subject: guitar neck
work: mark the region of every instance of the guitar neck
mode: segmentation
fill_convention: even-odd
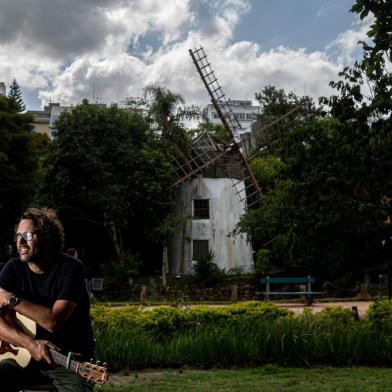
[[[65,367],[67,367],[71,370],[77,373],[78,373],[80,362],[74,360],[70,360],[69,364],[67,363],[68,361],[68,357],[64,355],[53,349],[50,349],[50,352],[53,359],[56,364]]]

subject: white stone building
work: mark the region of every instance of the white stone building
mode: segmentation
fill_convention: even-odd
[[[231,109],[241,126],[241,128],[235,130],[235,137],[239,138],[241,134],[245,133],[250,131],[250,127],[253,122],[257,120],[257,116],[260,112],[260,106],[253,106],[252,101],[246,100],[230,100],[230,99],[224,102],[225,107]],[[221,124],[221,121],[213,105],[212,104],[208,104],[205,109],[206,116],[208,121],[213,124]]]
[[[233,271],[246,273],[254,271],[252,247],[245,235],[234,236],[230,235],[244,213],[244,206],[240,201],[243,197],[237,194],[232,180],[239,181],[242,177],[240,161],[237,153],[230,153],[220,160],[209,166],[203,173],[179,186],[175,192],[176,215],[182,223],[177,227],[177,231],[169,245],[169,269],[171,274],[191,274],[195,262],[198,258],[208,256],[209,251],[213,252],[215,257],[212,261],[227,272]],[[194,141],[193,146],[204,139],[200,145],[206,146],[206,137],[210,142],[210,148],[221,149],[225,147],[223,142],[205,133],[200,136]]]

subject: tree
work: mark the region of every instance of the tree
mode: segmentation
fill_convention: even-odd
[[[361,19],[368,18],[369,14],[373,14],[373,21],[367,34],[371,42],[361,42],[363,49],[363,59],[355,63],[353,67],[347,67],[339,74],[342,79],[336,82],[331,82],[330,85],[339,91],[337,95],[333,95],[329,99],[323,98],[322,102],[330,106],[332,115],[345,121],[350,120],[362,122],[389,121],[392,108],[392,98],[390,93],[392,86],[392,75],[391,71],[392,61],[392,40],[391,5],[389,1],[379,1],[357,0],[350,11],[360,14]]]
[[[277,153],[284,165],[272,185],[267,189],[259,208],[248,212],[241,223],[243,230],[251,231],[260,248],[270,249],[269,260],[286,268],[292,266],[300,267],[303,271],[315,273],[325,279],[336,279],[343,276],[359,278],[369,266],[379,264],[382,259],[380,245],[383,239],[392,237],[391,225],[386,224],[392,215],[392,159],[390,153],[392,146],[391,118],[392,100],[390,92],[392,88],[391,59],[392,49],[392,28],[389,1],[356,0],[351,11],[360,14],[361,20],[370,14],[374,16],[368,35],[370,42],[361,42],[364,52],[362,60],[340,72],[341,79],[329,84],[338,91],[335,95],[320,100],[329,110],[326,119],[317,119],[307,124],[298,124],[283,136]],[[273,105],[273,114],[286,110],[291,101],[286,99],[284,93],[269,89],[265,95],[265,102]]]
[[[265,124],[267,124],[277,119],[297,107],[301,108],[301,113],[317,112],[312,98],[308,96],[298,96],[292,92],[286,94],[283,89],[278,89],[274,86],[268,85],[259,93],[254,94],[256,99],[260,104],[261,108],[261,114],[258,115],[258,120]]]
[[[200,108],[196,106],[186,106],[184,97],[156,84],[152,84],[145,88],[145,97],[147,104],[147,118],[153,129],[161,134],[162,138],[172,144],[176,144],[185,154],[188,149],[190,142],[190,135],[184,125],[184,121],[198,120],[202,115]]]
[[[225,142],[229,145],[232,141],[231,137],[230,137],[222,124],[203,123],[199,123],[196,129],[191,130],[194,134],[196,136],[204,132],[207,132]]]
[[[8,253],[7,246],[13,243],[14,226],[16,222],[17,217],[28,205],[34,197],[36,184],[37,158],[36,152],[34,147],[32,129],[31,125],[32,119],[30,115],[22,114],[19,113],[19,106],[15,100],[0,95],[0,234],[0,254],[4,261],[4,255]]]
[[[256,242],[256,250],[264,248],[270,250],[269,258],[273,265],[287,270],[296,268],[303,273],[311,273],[324,280],[334,280],[344,276],[360,278],[365,268],[374,265],[377,261],[377,247],[383,235],[384,222],[387,216],[387,208],[383,200],[388,183],[382,181],[387,168],[392,169],[392,158],[384,161],[379,157],[380,146],[373,143],[373,130],[350,123],[343,124],[335,119],[316,119],[292,129],[283,136],[279,152],[282,164],[276,167],[274,182],[267,187],[259,208],[248,211],[241,223],[242,230],[250,232]]]
[[[152,132],[140,112],[130,109],[123,109],[113,106],[109,108],[91,104],[85,104],[75,107],[72,111],[62,113],[56,125],[55,148],[48,160],[49,167],[42,191],[42,202],[49,203],[57,207],[66,223],[74,241],[83,236],[80,246],[86,246],[88,259],[103,260],[115,254],[117,258],[127,252],[136,253],[142,248],[149,249],[148,240],[151,231],[165,216],[170,206],[169,196],[167,191],[171,172],[169,157],[160,140]],[[105,251],[105,244],[111,251]]]
[[[13,81],[11,85],[9,90],[8,97],[15,100],[19,107],[18,110],[18,112],[24,112],[26,108],[25,109],[25,104],[24,104],[21,91],[16,79],[13,79]]]

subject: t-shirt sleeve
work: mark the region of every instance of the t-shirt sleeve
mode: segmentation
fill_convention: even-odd
[[[5,290],[11,292],[15,292],[16,288],[16,278],[15,267],[15,263],[13,259],[10,259],[6,264],[0,272],[0,287]]]
[[[69,300],[79,304],[82,293],[85,288],[85,269],[83,264],[79,261],[75,261],[68,266],[64,274],[64,278],[62,280],[62,284],[58,294],[57,299]]]

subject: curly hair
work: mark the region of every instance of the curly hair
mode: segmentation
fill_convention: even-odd
[[[63,249],[64,241],[64,228],[56,213],[53,209],[45,208],[30,208],[21,214],[21,220],[25,219],[32,220],[36,231],[45,240],[49,242],[54,252],[59,252]]]

